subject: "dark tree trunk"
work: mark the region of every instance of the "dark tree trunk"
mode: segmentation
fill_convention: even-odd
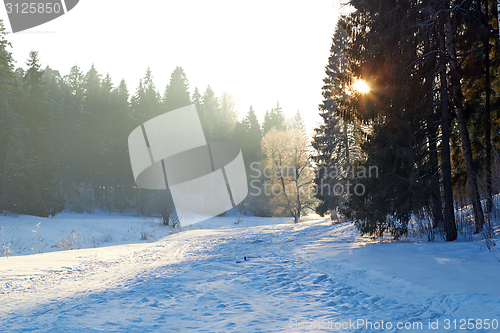
[[[440,60],[440,83],[441,105],[441,116],[442,138],[442,148],[441,152],[443,181],[445,204],[445,208],[444,227],[447,241],[454,241],[457,237],[457,232],[454,213],[453,198],[453,193],[451,177],[451,167],[450,148],[449,141],[450,137],[449,130],[449,112],[448,97],[446,73],[447,65],[445,47],[445,43],[444,28],[439,35],[440,49],[441,49]]]
[[[476,229],[476,233],[482,230],[484,223],[484,217],[480,201],[477,183],[475,175],[470,138],[465,118],[463,106],[463,96],[457,62],[455,45],[450,14],[445,11],[445,16],[444,25],[446,37],[446,45],[449,57],[450,68],[451,88],[452,93],[455,104],[455,108],[464,158],[467,177],[467,185],[470,198],[472,202]]]
[[[430,109],[431,114],[427,122],[426,134],[428,139],[429,166],[428,169],[431,173],[429,184],[430,184],[430,189],[431,207],[433,222],[433,229],[443,225],[443,217],[440,182],[439,175],[439,164],[437,143],[439,115],[434,106],[434,93],[433,93],[435,77],[436,73],[432,73],[433,78],[425,80],[425,90],[427,91],[425,106]],[[424,41],[424,53],[427,54],[431,52],[431,36]],[[437,59],[435,55],[431,55],[429,61],[430,64],[434,65]],[[435,43],[436,39],[433,39],[433,47],[435,47]]]
[[[437,118],[433,116],[430,123],[429,134],[430,141],[429,146],[429,156],[430,168],[432,173],[430,182],[431,188],[432,211],[433,217],[433,228],[437,228],[438,226],[443,224],[443,217],[440,185],[439,181],[438,162],[437,143],[435,139],[437,132],[435,123]]]
[[[486,199],[486,211],[488,215],[488,220],[492,209],[492,167],[492,157],[491,134],[491,91],[490,68],[490,35],[489,20],[490,22],[489,13],[489,0],[485,0],[485,13],[486,27],[484,51],[485,69],[485,91],[486,97],[483,124],[485,126],[486,166],[485,164],[487,198]]]

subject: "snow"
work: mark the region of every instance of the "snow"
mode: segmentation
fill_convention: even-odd
[[[137,332],[193,331],[220,332],[320,332],[341,331],[364,332],[462,332],[459,326],[469,319],[474,319],[474,332],[489,332],[493,329],[480,328],[478,318],[491,325],[500,320],[500,264],[496,256],[478,242],[426,242],[390,241],[376,242],[361,236],[351,224],[333,224],[317,216],[307,218],[305,222],[294,224],[288,219],[255,218],[236,215],[215,218],[177,232],[165,227],[156,219],[105,214],[85,215],[64,213],[51,219],[28,217],[0,217],[0,226],[4,227],[4,236],[17,256],[0,257],[0,331]],[[74,231],[78,232],[82,249],[63,251],[53,245]],[[38,239],[32,229],[40,235],[43,253],[38,253]],[[92,240],[94,233],[98,234],[98,248]],[[147,240],[141,238],[144,232],[150,235]]]

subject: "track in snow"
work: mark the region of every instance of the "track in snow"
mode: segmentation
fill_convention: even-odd
[[[67,331],[146,332],[151,331],[252,332],[331,331],[339,323],[361,320],[377,323],[422,323],[424,333],[429,322],[471,314],[473,302],[498,309],[498,300],[480,294],[472,303],[464,304],[467,295],[448,294],[416,285],[399,278],[364,269],[349,262],[342,257],[326,256],[319,260],[310,254],[325,244],[334,244],[340,248],[351,246],[359,239],[348,225],[331,226],[317,221],[296,225],[285,224],[272,226],[192,232],[168,237],[158,242],[137,250],[126,249],[111,260],[96,259],[31,279],[16,279],[2,289],[3,309],[10,304],[11,313],[0,317],[0,326],[9,331]],[[391,330],[349,326],[351,332],[387,332]],[[37,299],[32,305],[28,304],[30,297]],[[108,251],[104,248],[93,251]]]

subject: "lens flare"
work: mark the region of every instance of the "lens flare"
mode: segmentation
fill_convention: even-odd
[[[367,93],[371,90],[370,89],[368,85],[364,80],[360,79],[359,79],[353,84],[353,88],[356,92],[363,93]]]

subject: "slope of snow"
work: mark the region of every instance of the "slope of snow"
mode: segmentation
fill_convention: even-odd
[[[500,272],[500,262],[476,242],[430,243],[412,243],[408,242],[376,243],[360,236],[351,224],[330,225],[328,221],[316,217],[297,225],[285,220],[232,216],[224,218],[215,218],[190,230],[169,235],[152,243],[141,243],[0,258],[0,326],[2,331],[135,332],[195,331],[218,332],[301,332],[308,331],[397,332],[461,332],[460,326],[469,319],[474,319],[474,332],[490,332],[500,318],[500,288],[497,283]],[[114,217],[103,217],[101,223],[112,227]],[[483,324],[489,323],[491,329],[485,329]],[[139,224],[140,218],[129,218]]]

